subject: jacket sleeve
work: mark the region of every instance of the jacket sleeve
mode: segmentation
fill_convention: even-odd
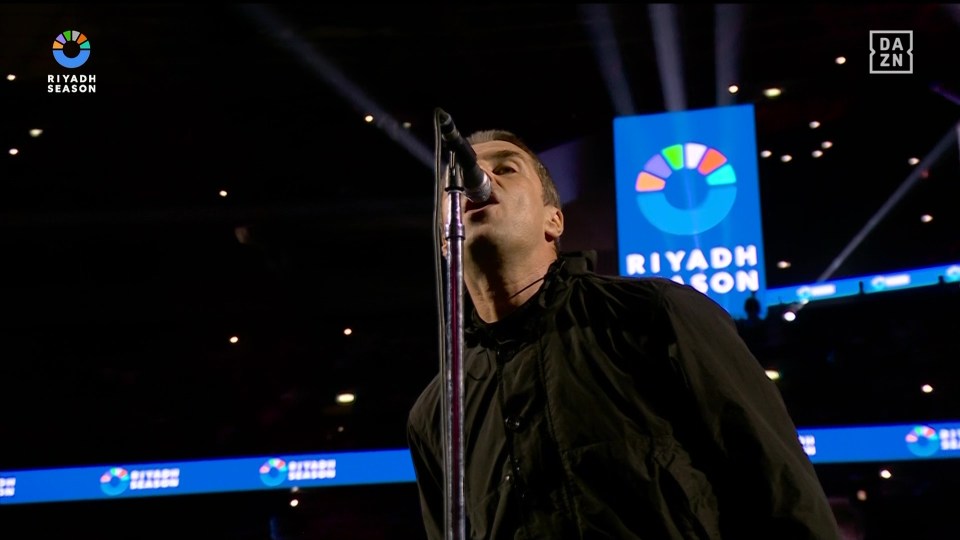
[[[696,436],[691,455],[709,453],[701,459],[711,465],[724,538],[756,537],[783,540],[831,540],[840,538],[836,520],[814,468],[800,443],[796,428],[777,387],[740,337],[731,316],[711,299],[688,286],[665,287],[661,302],[668,334],[667,351],[686,388],[687,411]]]
[[[430,540],[443,540],[444,510],[444,482],[442,465],[438,458],[427,445],[423,436],[416,429],[412,421],[408,421],[407,430],[408,444],[411,452],[420,498],[422,519],[426,533],[426,537]]]

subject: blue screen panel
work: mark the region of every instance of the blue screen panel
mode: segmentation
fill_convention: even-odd
[[[408,482],[415,481],[415,476],[409,451],[401,449],[307,455],[243,458],[145,464],[124,464],[101,466],[0,472],[0,504],[70,501],[264,490]]]
[[[409,450],[404,448],[372,451],[204,460],[200,461],[93,466],[68,468],[0,471],[0,505],[91,500],[115,500],[124,498],[187,495],[231,492],[402,483],[413,483],[416,479]],[[804,450],[814,464],[953,459],[960,458],[960,422],[920,422],[913,424],[798,428],[798,436]]]
[[[690,285],[711,297],[735,317],[745,317],[744,304],[754,291],[761,297],[765,286],[764,258],[753,105],[740,105],[711,109],[615,118],[614,135],[619,271],[622,276],[659,276]]]
[[[827,428],[802,428],[798,430],[800,440],[807,454],[813,463],[876,462],[942,459],[954,459],[960,457],[960,423],[953,422],[949,423],[934,422],[928,423],[868,426],[850,426]]]
[[[936,285],[941,283],[950,284],[960,283],[960,263],[905,270],[881,274],[855,277],[782,288],[768,289],[764,296],[767,305],[802,303],[865,294],[871,294]]]

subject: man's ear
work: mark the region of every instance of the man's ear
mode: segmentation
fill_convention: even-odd
[[[562,234],[564,229],[564,217],[562,211],[558,208],[551,206],[547,206],[544,208],[545,212],[545,222],[544,226],[545,238],[550,242],[552,242],[559,238]]]

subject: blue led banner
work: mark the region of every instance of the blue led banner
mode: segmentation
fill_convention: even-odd
[[[276,456],[146,464],[128,464],[51,469],[0,471],[0,505],[198,494],[245,491],[415,482],[415,474],[408,449],[393,449],[361,452]],[[817,428],[799,428],[798,436],[803,448],[814,464],[857,462],[882,462],[960,458],[960,422],[930,422],[911,424]]]
[[[619,260],[619,273],[624,276],[659,276],[690,285],[711,297],[735,317],[745,317],[744,306],[752,291],[762,292],[766,288],[753,105],[739,105],[709,109],[616,118],[614,122],[614,140]]]
[[[801,443],[813,463],[879,462],[960,458],[960,423],[931,422],[927,423],[869,426],[849,426],[829,428],[802,428],[798,430]]]
[[[960,284],[960,263],[914,269],[873,275],[863,276],[766,290],[765,300],[768,305],[802,303],[865,294],[870,294],[936,285],[941,283],[953,283]]]
[[[0,504],[68,501],[261,490],[390,483],[415,481],[415,476],[409,452],[403,449],[359,452],[248,458],[145,464],[127,464],[106,466],[0,472]]]

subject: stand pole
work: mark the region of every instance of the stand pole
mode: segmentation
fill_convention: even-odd
[[[464,194],[463,184],[456,168],[454,152],[449,153],[446,189],[448,206],[445,234],[448,249],[445,300],[446,307],[445,354],[442,365],[444,378],[443,392],[445,473],[446,488],[445,511],[445,539],[450,540],[465,540],[464,465],[463,413],[464,409],[464,380],[462,367],[463,347],[463,299],[464,293],[462,259],[464,235],[461,204]]]

